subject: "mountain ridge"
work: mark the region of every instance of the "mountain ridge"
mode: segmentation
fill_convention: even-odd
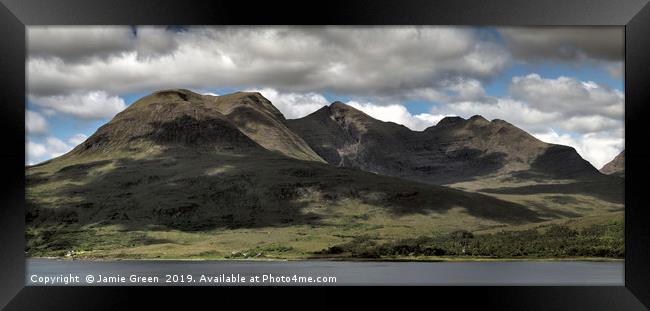
[[[590,164],[579,156],[573,147],[545,143],[504,120],[497,119],[490,121],[477,114],[467,119],[459,117],[445,117],[436,124],[421,131],[413,131],[402,125],[377,120],[348,105],[339,102],[302,118],[288,120],[289,126],[305,140],[315,152],[332,165],[356,167],[373,172],[437,184],[449,183],[492,174],[505,174],[528,171],[535,174],[555,178],[597,177],[600,173]],[[552,163],[559,157],[570,159],[569,163],[560,163],[561,168],[554,168],[558,163]]]
[[[506,121],[498,119],[488,120],[482,116],[475,115],[467,119],[457,116],[443,118],[436,124],[421,131],[414,131],[398,123],[380,121],[357,109],[339,101],[326,105],[302,118],[287,120],[275,106],[258,92],[238,92],[217,96],[203,95],[184,89],[170,89],[154,92],[138,100],[100,128],[85,141],[63,157],[109,152],[150,154],[171,147],[177,148],[185,144],[225,151],[258,152],[275,152],[293,158],[327,163],[335,166],[352,167],[375,173],[435,184],[446,184],[489,176],[513,174],[518,177],[535,176],[560,179],[579,178],[597,178],[601,173],[578,155],[572,147],[545,143]]]

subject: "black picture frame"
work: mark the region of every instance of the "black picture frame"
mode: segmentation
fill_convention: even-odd
[[[398,295],[393,288],[374,288],[371,295],[360,295],[357,290],[349,291],[360,305],[396,300],[402,306],[422,302],[430,306],[452,306],[502,310],[646,310],[650,304],[650,213],[643,196],[650,165],[646,148],[650,108],[650,9],[647,0],[571,0],[557,1],[543,0],[527,1],[503,0],[481,1],[459,0],[431,1],[413,0],[286,2],[118,0],[114,1],[65,0],[55,1],[20,0],[0,0],[0,90],[0,124],[4,145],[0,150],[2,176],[0,220],[0,306],[12,310],[37,309],[130,309],[132,299],[144,300],[148,307],[179,305],[186,309],[197,303],[209,302],[219,307],[260,303],[290,305],[305,294],[322,297],[312,305],[338,307],[345,298],[321,290],[341,292],[339,288],[237,288],[209,287],[193,288],[57,287],[25,287],[24,267],[25,263],[24,204],[25,83],[26,25],[203,25],[248,24],[348,25],[616,25],[625,27],[625,98],[626,166],[625,199],[625,286],[473,287],[438,287],[415,291],[408,289]],[[243,295],[244,299],[234,299],[234,293]],[[269,299],[256,298],[263,294]]]

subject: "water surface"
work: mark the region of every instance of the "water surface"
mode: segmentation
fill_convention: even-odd
[[[37,259],[27,259],[26,272],[26,285],[82,286],[93,285],[130,286],[139,285],[201,285],[205,286],[224,285],[609,285],[620,286],[624,284],[624,262],[413,262],[353,262],[331,261],[138,261],[132,260],[110,261],[96,261]]]

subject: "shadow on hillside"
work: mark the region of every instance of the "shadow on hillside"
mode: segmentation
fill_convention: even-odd
[[[69,203],[54,209],[32,205],[28,209],[27,222],[34,225],[44,222],[84,226],[97,223],[121,225],[129,229],[150,229],[152,225],[184,231],[209,230],[219,228],[231,229],[299,225],[323,225],[323,215],[303,211],[311,202],[321,206],[345,204],[350,199],[386,209],[395,216],[447,211],[455,207],[462,207],[471,216],[507,223],[516,224],[541,221],[539,215],[526,207],[484,195],[371,174],[354,169],[334,168],[324,165],[277,157],[255,159],[223,156],[208,157],[199,155],[195,157],[169,157],[143,160],[121,159],[115,162],[115,168],[81,185],[68,184],[52,196],[75,198],[75,203]],[[79,166],[64,168],[50,177],[48,181],[81,181]],[[319,193],[319,200],[302,199],[309,191]]]
[[[514,194],[519,195],[542,194],[574,194],[591,196],[608,202],[622,204],[624,203],[624,180],[613,177],[602,180],[592,181],[580,181],[564,184],[556,184],[534,185],[515,187],[488,188],[479,190],[480,192],[498,194]]]
[[[114,169],[81,185],[68,184],[52,196],[74,198],[77,202],[65,204],[55,209],[33,206],[28,211],[27,219],[35,222],[46,219],[50,222],[83,225],[97,223],[122,225],[129,229],[146,229],[152,226],[161,226],[184,231],[192,231],[225,228],[259,227],[313,222],[318,218],[308,213],[301,213],[306,204],[282,198],[281,188],[274,198],[267,190],[257,187],[255,177],[230,165],[233,160],[225,156],[214,157],[215,164],[211,166],[203,156],[178,158],[172,156],[145,160],[122,159],[116,160]],[[79,173],[74,167],[54,173],[47,181],[80,181]],[[38,175],[38,183],[43,184],[43,175]],[[229,165],[219,165],[223,160]],[[211,177],[210,167],[215,172]]]
[[[573,180],[572,182],[560,184],[542,184],[513,187],[486,188],[477,190],[485,193],[502,194],[531,195],[536,194],[571,194],[591,196],[608,202],[620,204],[624,204],[624,179],[617,176],[610,176],[602,174],[589,163],[578,155],[573,148],[559,145],[553,145],[533,162],[530,170],[512,173],[514,179],[524,179],[544,182],[553,179]]]
[[[240,131],[227,120],[223,118],[212,117],[198,120],[186,114],[171,121],[163,122],[152,122],[148,124],[154,129],[146,134],[132,137],[129,141],[132,142],[143,139],[151,141],[159,145],[173,146],[178,144],[197,150],[208,148],[218,148],[224,150],[250,150],[259,149],[260,146]]]
[[[441,185],[470,181],[476,179],[476,176],[487,176],[499,172],[507,163],[506,154],[501,152],[493,152],[485,155],[481,150],[470,148],[464,148],[459,150],[449,151],[433,155],[429,154],[422,157],[427,159],[424,161],[416,157],[411,160],[413,164],[407,169],[410,173],[405,176],[410,179]],[[397,172],[396,176],[401,175]]]
[[[323,217],[329,217],[326,213],[305,212],[305,208],[312,204],[320,206],[340,205],[351,200],[383,208],[396,216],[434,212],[443,212],[459,207],[472,216],[512,224],[518,224],[541,221],[540,215],[525,206],[500,200],[490,196],[384,176],[349,168],[338,168],[323,164],[286,158],[259,148],[245,136],[220,120],[199,121],[185,116],[170,122],[155,124],[152,133],[137,139],[149,139],[169,148],[154,158],[143,159],[123,158],[111,161],[98,161],[65,166],[50,176],[43,174],[28,174],[27,187],[51,183],[52,189],[44,193],[44,201],[55,202],[56,208],[38,206],[33,202],[28,202],[27,223],[34,226],[44,223],[77,225],[100,224],[116,224],[132,229],[170,228],[183,231],[193,231],[220,228],[252,228],[272,226],[309,225],[323,225]],[[215,153],[215,141],[230,144],[227,153]],[[97,169],[109,164],[113,166],[99,173]],[[459,153],[459,157],[470,157],[474,153]],[[241,150],[245,155],[233,154]]]
[[[603,175],[587,161],[585,160],[571,147],[560,145],[551,145],[544,153],[535,159],[531,166],[531,171],[543,172],[547,176],[558,179],[600,179]]]

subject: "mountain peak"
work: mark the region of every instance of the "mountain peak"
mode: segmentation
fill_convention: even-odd
[[[190,90],[186,89],[179,88],[177,89],[168,89],[156,91],[151,94],[152,96],[165,97],[177,97],[182,99],[185,100],[188,98],[197,98],[201,97],[201,94],[199,94]]]
[[[438,122],[439,123],[433,127],[445,127],[461,125],[469,124],[476,125],[489,125],[491,122],[480,115],[475,115],[467,119],[465,119],[459,116],[453,116],[445,117]]]
[[[468,119],[468,122],[470,122],[474,124],[489,124],[490,122],[482,116],[480,115],[474,115]]]
[[[238,91],[236,92],[217,96],[222,98],[239,99],[247,99],[251,100],[256,103],[267,102],[271,102],[266,98],[259,92],[254,91],[248,92],[242,91]]]
[[[266,99],[260,92],[256,91],[238,91],[227,95],[237,95],[243,97],[249,97],[264,98]]]
[[[328,116],[331,114],[331,110],[330,106],[326,105],[324,105],[319,109],[309,114],[310,115],[315,115],[313,116],[320,115],[324,115]]]
[[[331,112],[336,115],[352,117],[356,119],[361,120],[371,121],[376,120],[368,115],[362,111],[349,105],[339,101],[334,101],[329,107]]]
[[[331,109],[348,111],[353,110],[351,111],[357,110],[349,105],[344,103],[340,101],[336,101],[332,103],[329,106]]]
[[[464,123],[466,120],[459,116],[448,116],[450,117],[445,117],[438,122],[436,126],[437,127],[445,127]]]

